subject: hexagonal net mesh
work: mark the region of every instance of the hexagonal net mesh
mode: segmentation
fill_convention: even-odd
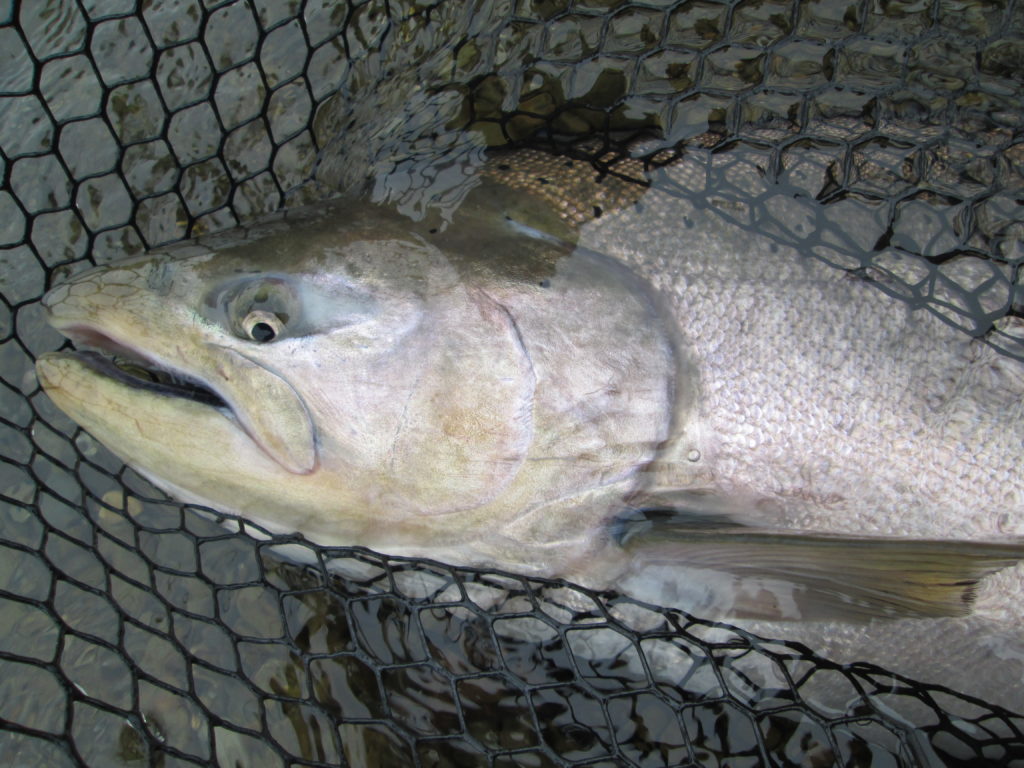
[[[415,207],[452,191],[445,173],[486,146],[529,145],[590,160],[601,173],[629,175],[685,155],[705,162],[707,198],[745,218],[759,205],[766,229],[1015,355],[1017,265],[1022,255],[1021,86],[1024,16],[1014,0],[879,2],[523,0],[508,2],[269,0],[138,2],[130,0],[0,1],[0,446],[0,637],[0,755],[5,765],[488,766],[1024,765],[1024,719],[997,706],[865,664],[838,665],[795,643],[773,642],[725,625],[560,584],[349,550],[318,549],[295,537],[273,537],[241,520],[232,533],[217,515],[170,502],[55,409],[34,381],[34,357],[63,343],[44,323],[39,300],[47,287],[75,270],[372,181],[373,194]],[[781,221],[772,229],[768,193],[782,187],[834,213],[812,236]],[[295,566],[287,547],[304,546],[319,565]],[[753,162],[761,187],[730,175]]]

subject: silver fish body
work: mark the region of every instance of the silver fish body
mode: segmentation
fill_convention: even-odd
[[[289,214],[258,234],[257,242],[210,251],[198,246],[140,257],[80,275],[45,298],[53,324],[73,340],[115,352],[216,394],[202,399],[159,383],[141,381],[91,356],[60,354],[39,361],[39,378],[55,402],[132,465],[177,497],[248,516],[276,530],[300,530],[318,543],[369,546],[481,565],[527,568],[541,575],[568,571],[602,545],[601,519],[632,490],[670,431],[676,383],[673,342],[646,287],[615,261],[511,226],[474,233],[453,226],[454,236],[412,223],[375,205],[342,203]],[[462,254],[458,240],[468,238],[477,252]]]
[[[372,204],[336,202],[216,239],[134,258],[80,275],[45,297],[53,325],[70,338],[163,372],[146,381],[95,356],[64,352],[43,356],[36,367],[42,385],[60,407],[130,464],[177,498],[237,513],[279,531],[301,531],[312,540],[568,578],[704,613],[761,620],[804,620],[836,637],[820,619],[961,615],[970,605],[1015,637],[1024,623],[1021,566],[1024,494],[1018,459],[1024,439],[1024,365],[891,297],[863,278],[838,270],[682,196],[651,189],[637,205],[622,205],[572,230],[510,214],[512,198],[486,183],[447,227],[412,221]]]

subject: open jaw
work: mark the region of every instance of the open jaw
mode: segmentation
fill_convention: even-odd
[[[223,435],[231,445],[243,433],[274,462],[292,474],[308,474],[317,467],[316,429],[304,402],[296,390],[275,371],[226,346],[206,345],[202,353],[196,352],[196,363],[209,365],[215,386],[204,375],[182,370],[177,364],[162,361],[159,356],[86,324],[55,324],[56,328],[80,348],[39,357],[36,367],[40,382],[60,408],[86,428],[107,429],[111,422],[131,415],[136,425],[160,417],[179,431],[189,430],[188,422],[215,413],[231,424],[230,437]],[[206,428],[220,430],[223,424],[214,427],[204,421]],[[110,439],[124,439],[112,433]],[[274,407],[260,407],[269,402]],[[202,410],[185,407],[191,404]]]
[[[83,327],[61,329],[80,348],[63,352],[75,357],[94,372],[135,389],[143,390],[163,396],[181,398],[230,411],[228,404],[218,395],[196,378],[170,370],[149,358],[136,349],[128,347],[97,331]]]

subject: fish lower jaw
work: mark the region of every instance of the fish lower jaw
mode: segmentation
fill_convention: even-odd
[[[227,403],[201,381],[193,376],[171,369],[133,345],[121,341],[104,331],[87,324],[54,322],[55,328],[75,344],[76,350],[65,350],[57,354],[70,356],[79,360],[95,373],[127,386],[166,396],[183,398],[224,409],[228,408]]]

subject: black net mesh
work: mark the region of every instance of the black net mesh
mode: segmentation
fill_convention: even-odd
[[[768,641],[727,626],[563,585],[351,550],[325,550],[239,522],[233,533],[215,515],[169,502],[53,407],[34,381],[33,359],[63,343],[45,324],[38,300],[47,287],[79,269],[372,181],[372,194],[413,210],[457,194],[458,168],[479,158],[484,146],[530,146],[590,160],[600,171],[630,177],[685,155],[702,168],[697,190],[705,204],[759,226],[1016,355],[1017,267],[1022,249],[1021,112],[1024,13],[1013,0],[651,2],[419,2],[58,0],[17,4],[0,2],[0,527],[0,762],[6,765],[495,766],[1024,765],[1024,719],[990,703],[863,664],[840,666],[797,644]],[[771,216],[780,191],[807,204],[806,217]],[[302,547],[319,565],[294,566],[289,547]]]

